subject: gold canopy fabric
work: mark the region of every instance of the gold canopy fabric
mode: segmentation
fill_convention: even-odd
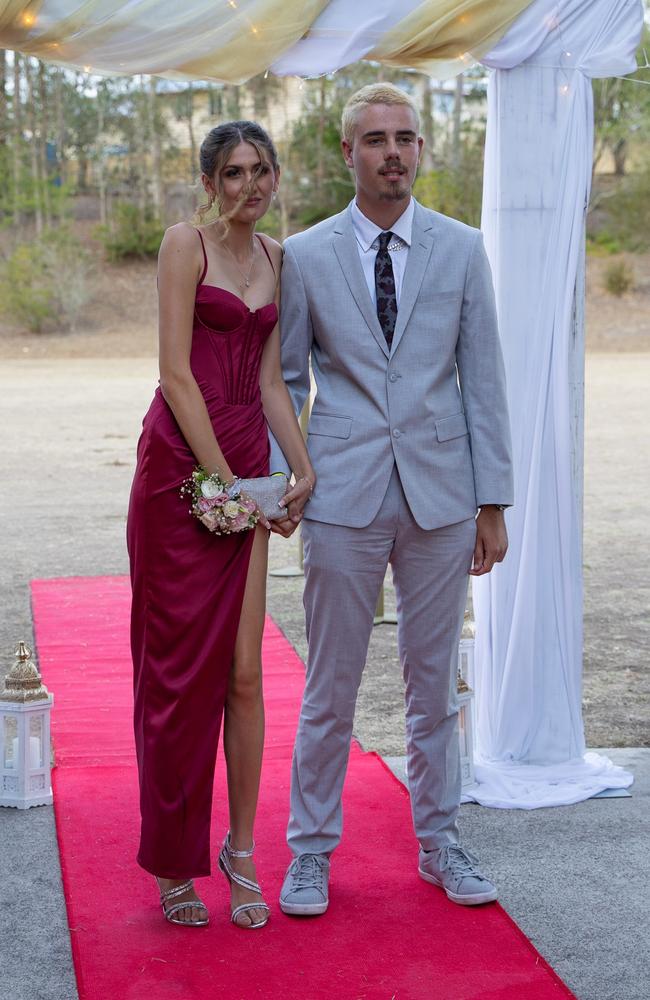
[[[521,12],[531,5],[531,0],[466,0],[460,3],[456,0],[426,0],[386,35],[366,57],[387,65],[412,68],[442,78],[460,72],[468,62],[479,59],[493,48]]]
[[[323,10],[329,6],[328,0],[184,0],[46,0],[0,0],[0,45],[50,61],[82,67],[97,73],[148,74],[241,83],[265,70],[309,32]],[[424,0],[364,49],[364,57],[390,65],[416,68],[440,77],[456,72],[491,48],[532,0]],[[350,34],[364,30],[364,15],[354,0],[349,0]],[[393,23],[405,5],[395,0]],[[373,20],[369,17],[368,34],[373,38]]]

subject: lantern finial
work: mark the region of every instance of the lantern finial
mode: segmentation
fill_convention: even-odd
[[[4,683],[4,688],[0,693],[0,701],[20,703],[47,700],[49,696],[47,688],[43,685],[41,676],[35,664],[31,659],[31,651],[24,641],[19,641],[15,650],[16,661],[6,676]]]

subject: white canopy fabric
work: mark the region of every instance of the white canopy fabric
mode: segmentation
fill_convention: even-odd
[[[580,323],[575,323],[576,286],[584,248],[584,224],[592,167],[593,123],[591,77],[632,73],[643,20],[643,7],[639,0],[536,0],[482,62],[495,69],[490,79],[482,226],[494,275],[509,394],[515,467],[515,507],[506,514],[511,545],[505,562],[473,585],[476,631],[477,787],[468,794],[485,805],[526,808],[577,801],[610,787],[627,787],[633,777],[597,754],[585,754],[581,706],[582,650],[582,516],[581,501],[582,351]]]
[[[0,46],[64,64],[82,66],[93,73],[146,74],[241,83],[273,66],[276,73],[312,76],[330,72],[360,58],[372,58],[387,64],[421,69],[442,76],[457,73],[464,65],[493,46],[531,0],[409,0],[188,0],[180,6],[173,0],[0,0]]]

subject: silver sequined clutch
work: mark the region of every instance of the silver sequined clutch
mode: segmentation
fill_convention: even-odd
[[[258,507],[269,521],[282,518],[286,516],[285,508],[281,508],[277,505],[287,491],[288,479],[282,472],[269,476],[238,480],[238,487],[255,501]]]

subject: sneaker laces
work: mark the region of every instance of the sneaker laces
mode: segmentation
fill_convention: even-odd
[[[478,859],[458,845],[449,845],[445,850],[445,855],[444,860],[441,865],[442,870],[448,869],[459,880],[465,877],[485,878],[477,867],[478,863]]]
[[[296,866],[292,874],[294,889],[307,888],[315,887],[321,891],[323,883],[323,866],[316,855],[310,854],[305,854],[298,857],[294,863]]]

